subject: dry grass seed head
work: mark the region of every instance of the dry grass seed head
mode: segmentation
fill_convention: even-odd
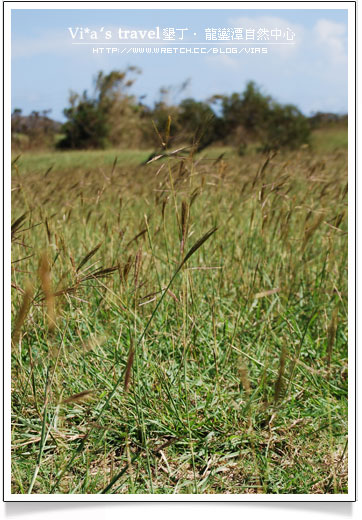
[[[48,256],[45,251],[42,255],[40,260],[38,272],[42,288],[44,295],[47,308],[47,314],[49,330],[52,331],[55,326],[55,305],[54,294],[52,289],[51,272],[51,268]]]
[[[20,336],[20,332],[30,308],[31,303],[33,295],[33,289],[29,282],[28,284],[27,282],[23,296],[23,300],[15,320],[15,323],[12,335],[12,341],[13,345],[16,345],[18,341]]]
[[[186,201],[182,201],[181,214],[181,242],[180,247],[181,255],[183,255],[188,230],[189,218],[189,206],[187,202]]]

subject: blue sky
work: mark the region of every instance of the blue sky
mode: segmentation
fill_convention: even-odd
[[[12,107],[22,109],[25,114],[35,110],[52,109],[51,117],[64,121],[62,113],[68,102],[69,91],[92,91],[92,79],[99,70],[107,72],[113,69],[123,70],[130,65],[138,66],[142,71],[131,90],[137,96],[145,95],[144,102],[151,105],[159,96],[159,87],[175,87],[171,92],[171,102],[179,102],[177,87],[189,78],[190,82],[181,96],[204,100],[214,94],[228,94],[242,91],[249,80],[255,80],[264,93],[272,95],[278,102],[295,104],[307,115],[320,110],[341,113],[347,113],[347,10],[336,9],[316,10],[285,10],[281,9],[255,10],[188,10],[109,10],[105,9],[63,10],[38,10],[12,9]],[[244,28],[291,29],[295,34],[293,45],[268,45],[268,54],[182,54],[165,55],[120,53],[110,55],[92,55],[92,47],[110,47],[103,40],[91,45],[74,45],[68,28],[82,27],[100,31],[101,26],[112,31],[112,42],[118,41],[118,29],[152,30],[157,27],[164,28],[188,28],[184,35],[185,43],[205,42],[205,28]],[[242,49],[243,45],[219,45],[216,40],[211,47]],[[170,41],[167,47],[177,47]],[[261,46],[252,44],[244,48]],[[178,41],[179,48],[184,42]]]

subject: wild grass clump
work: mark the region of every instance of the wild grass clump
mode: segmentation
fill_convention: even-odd
[[[123,164],[121,157],[106,166],[64,168],[62,175],[51,167],[22,173],[21,156],[14,164],[13,179],[12,274],[12,433],[13,493],[81,494],[174,493],[347,493],[347,181],[345,152],[314,155],[306,148],[292,153],[248,156],[227,161],[223,155],[195,155],[186,150],[143,166]]]

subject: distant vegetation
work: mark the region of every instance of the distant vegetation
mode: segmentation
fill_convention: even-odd
[[[44,110],[40,112],[34,110],[29,116],[24,116],[21,109],[15,108],[12,113],[11,124],[11,130],[12,144],[14,148],[26,149],[44,147],[53,145],[56,134],[61,131],[61,124],[49,118],[50,110]]]
[[[50,111],[34,112],[25,117],[19,109],[14,110],[12,116],[12,147],[18,150],[53,148],[64,150],[81,150],[115,148],[147,149],[156,147],[163,149],[178,145],[191,145],[200,150],[212,144],[220,146],[233,146],[241,156],[249,149],[256,147],[260,150],[295,149],[310,142],[311,131],[320,128],[333,127],[347,124],[347,116],[318,113],[307,119],[295,105],[277,103],[272,97],[264,94],[254,82],[249,82],[243,92],[226,95],[216,94],[206,101],[198,101],[189,97],[176,104],[170,101],[171,88],[160,89],[160,99],[151,107],[143,103],[145,95],[137,98],[129,92],[141,70],[134,67],[129,67],[125,71],[99,72],[95,79],[92,94],[85,91],[81,94],[70,92],[69,106],[63,110],[67,121],[63,124],[52,120],[49,116]],[[179,88],[179,94],[184,91],[187,82]]]

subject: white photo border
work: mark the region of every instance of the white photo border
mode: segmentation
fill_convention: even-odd
[[[4,341],[3,360],[3,498],[4,502],[352,502],[356,501],[356,306],[356,102],[356,1],[324,1],[320,2],[286,1],[223,2],[217,1],[186,2],[169,1],[99,2],[95,1],[67,2],[55,1],[23,2],[3,1],[3,185],[3,337]],[[11,342],[11,315],[9,302],[11,301],[10,281],[11,273],[11,204],[10,200],[11,184],[11,136],[9,131],[11,124],[11,11],[18,9],[131,9],[239,9],[243,10],[284,9],[348,9],[348,181],[349,185],[348,206],[348,266],[349,270],[348,289],[348,301],[349,315],[348,320],[349,338],[348,342],[349,374],[348,393],[349,397],[348,414],[349,461],[348,466],[348,493],[332,495],[302,494],[272,495],[251,495],[243,494],[193,495],[189,494],[175,495],[128,494],[124,495],[80,495],[50,494],[20,495],[11,493],[11,354],[9,346]]]

